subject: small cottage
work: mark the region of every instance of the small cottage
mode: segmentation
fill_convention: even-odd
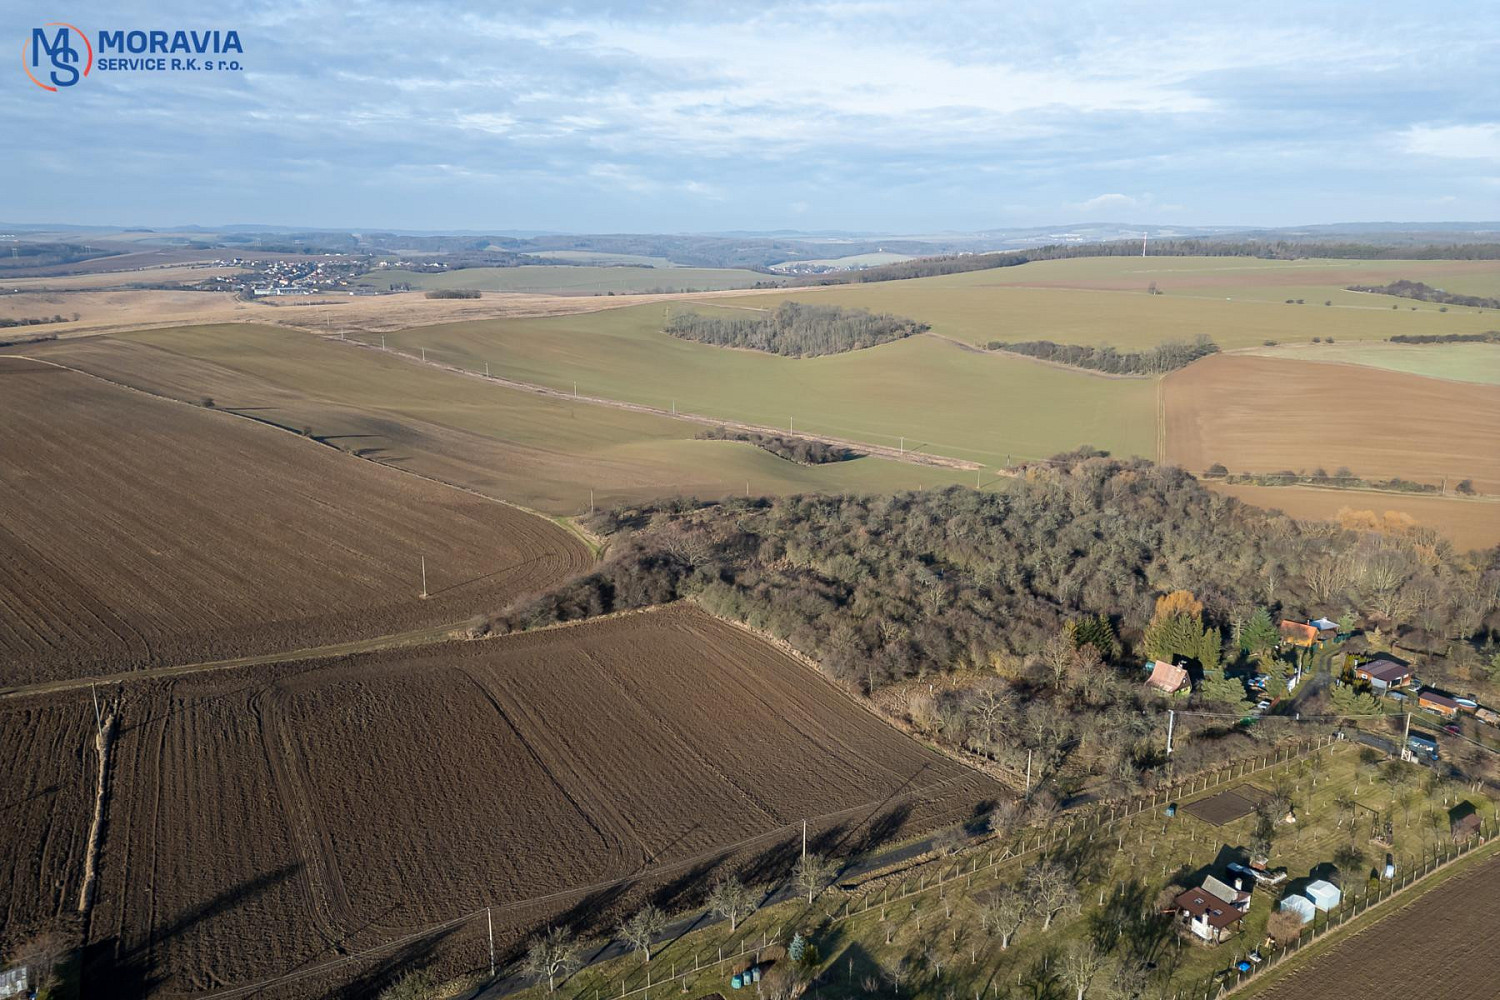
[[[1358,666],[1351,671],[1356,679],[1366,681],[1375,691],[1382,692],[1410,684],[1413,678],[1413,672],[1409,666],[1387,657],[1378,657]]]
[[[1302,647],[1311,647],[1319,640],[1318,629],[1311,625],[1289,620],[1282,620],[1278,626],[1282,643]]]
[[[1208,942],[1218,944],[1239,931],[1239,922],[1250,907],[1250,892],[1246,891],[1240,878],[1233,887],[1210,875],[1199,888],[1188,890],[1178,895],[1175,902],[1179,917],[1194,935]]]
[[[1186,669],[1157,659],[1150,664],[1151,673],[1145,683],[1147,687],[1161,693],[1171,695],[1190,688],[1191,683]]]
[[[1460,707],[1456,700],[1431,690],[1423,690],[1418,697],[1419,707],[1426,709],[1446,718],[1456,717],[1459,713]]]

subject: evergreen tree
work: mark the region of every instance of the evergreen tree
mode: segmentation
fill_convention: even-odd
[[[1265,607],[1259,607],[1246,625],[1241,637],[1241,648],[1252,655],[1263,655],[1276,647],[1280,640],[1279,630]]]

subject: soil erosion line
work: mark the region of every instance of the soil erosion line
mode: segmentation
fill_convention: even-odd
[[[112,712],[103,722],[95,737],[98,765],[95,808],[86,851],[83,880],[77,909],[81,913],[87,913],[91,904],[96,873],[96,863],[101,840],[106,801],[107,775],[110,751],[118,717]]]

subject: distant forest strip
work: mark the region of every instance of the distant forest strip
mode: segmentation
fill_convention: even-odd
[[[1450,293],[1430,286],[1422,282],[1402,279],[1386,285],[1377,286],[1361,285],[1347,286],[1350,291],[1382,294],[1441,304],[1480,308],[1500,309],[1500,299]]]
[[[452,289],[438,289],[427,291],[424,297],[428,299],[481,299],[481,292],[476,290]]]
[[[1163,343],[1143,351],[1122,353],[1111,347],[1058,344],[1046,340],[1018,342],[989,341],[986,347],[992,351],[1006,351],[1065,365],[1114,374],[1161,374],[1181,368],[1203,357],[1218,353],[1220,348],[1207,336],[1201,336],[1191,343],[1176,341]]]
[[[1482,333],[1431,335],[1395,335],[1389,338],[1389,342],[1396,343],[1425,345],[1432,344],[1473,343],[1500,343],[1500,331],[1491,330]]]
[[[1384,480],[1361,478],[1346,468],[1341,468],[1331,475],[1321,468],[1309,473],[1286,470],[1268,473],[1232,473],[1222,464],[1216,463],[1203,472],[1203,477],[1238,485],[1275,486],[1289,486],[1308,485],[1320,487],[1386,491],[1390,492],[1438,494],[1441,490],[1440,485],[1407,480],[1397,477]],[[1465,479],[1455,484],[1455,492],[1472,496],[1476,491],[1471,480]]]
[[[1500,243],[1455,244],[1396,246],[1380,244],[1342,243],[1305,243],[1289,241],[1173,239],[1149,241],[1150,256],[1227,256],[1282,260],[1314,258],[1381,260],[1500,260]],[[853,271],[800,277],[785,283],[790,286],[818,286],[908,279],[1008,267],[1043,260],[1117,256],[1139,256],[1142,244],[1132,240],[1090,244],[1062,244],[1024,250],[921,258]]]
[[[721,426],[700,432],[696,439],[734,441],[750,443],[780,458],[804,465],[817,465],[844,461],[859,457],[857,452],[827,442],[748,431],[731,430]]]
[[[689,311],[672,313],[664,331],[675,337],[721,346],[752,349],[792,357],[806,357],[841,353],[875,346],[926,331],[928,324],[887,314],[873,314],[865,310],[784,302],[771,312],[744,316],[715,316]]]

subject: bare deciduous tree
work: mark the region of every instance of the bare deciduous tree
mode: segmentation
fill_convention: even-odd
[[[557,979],[569,976],[581,966],[578,945],[567,928],[551,927],[544,934],[531,941],[523,963],[523,970],[538,980],[546,979],[549,992],[554,991]]]
[[[800,858],[793,872],[794,881],[800,889],[807,894],[808,903],[811,904],[816,894],[831,880],[837,869],[837,864],[832,860],[813,853],[809,853]]]
[[[1070,875],[1063,866],[1053,861],[1042,861],[1030,867],[1026,873],[1026,887],[1037,910],[1043,917],[1042,930],[1047,930],[1058,915],[1076,906],[1079,900],[1079,894]]]
[[[1107,956],[1090,941],[1079,941],[1073,943],[1063,955],[1060,964],[1060,976],[1064,984],[1075,993],[1076,1000],[1083,1000],[1087,991],[1104,966]]]
[[[716,882],[708,898],[708,905],[712,912],[729,920],[731,933],[737,929],[738,920],[753,907],[753,899],[751,891],[736,878],[728,877]]]
[[[652,945],[665,929],[667,923],[665,914],[653,904],[648,903],[631,917],[619,924],[619,935],[632,949],[643,953],[646,962],[650,963]]]

